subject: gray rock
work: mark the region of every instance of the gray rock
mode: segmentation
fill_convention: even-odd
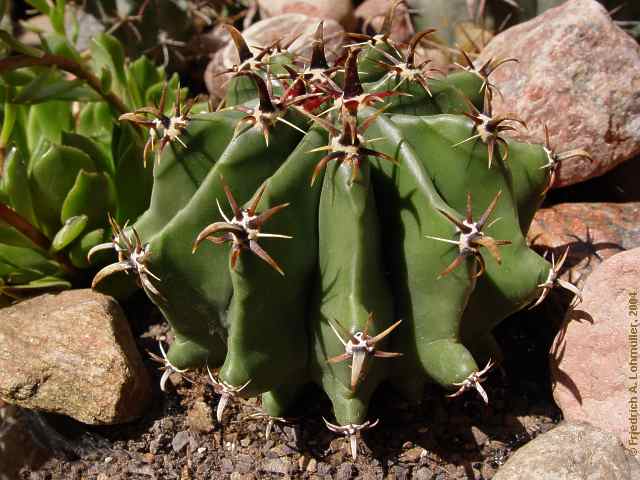
[[[634,468],[637,468],[637,460],[628,455],[620,441],[612,434],[583,423],[564,423],[554,429],[539,436],[518,450],[498,471],[492,480],[633,480],[639,478],[633,476]]]
[[[72,290],[56,294],[46,294],[0,310],[0,397],[6,401],[23,407],[67,415],[87,424],[115,424],[129,421],[143,415],[151,398],[150,380],[134,341],[128,323],[118,303],[112,298],[90,290]]]
[[[172,447],[175,452],[180,452],[189,442],[189,431],[183,431],[177,432],[172,441]]]
[[[570,0],[560,6],[549,10],[529,21],[511,28],[493,38],[476,61],[480,64],[491,58],[517,58],[519,63],[510,62],[497,69],[491,78],[503,94],[494,96],[493,109],[496,115],[511,114],[527,122],[528,130],[520,129],[515,138],[540,144],[544,139],[543,124],[548,124],[553,148],[561,151],[583,147],[592,155],[593,161],[577,157],[563,162],[558,172],[556,187],[574,184],[604,173],[640,153],[640,46],[628,35],[614,24],[604,7],[595,0]]]

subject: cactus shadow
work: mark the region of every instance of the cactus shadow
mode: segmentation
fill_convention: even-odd
[[[583,399],[578,386],[568,374],[559,367],[566,353],[566,343],[565,339],[569,324],[573,322],[594,324],[594,319],[588,312],[578,309],[571,309],[568,313],[564,322],[558,334],[550,352],[550,361],[553,372],[552,383],[552,388],[554,391],[559,383],[570,392],[579,404],[582,404]]]
[[[570,238],[574,241],[569,241],[553,247],[541,243],[537,243],[542,234],[538,234],[531,239],[531,247],[540,254],[544,255],[548,252],[552,252],[556,259],[560,257],[568,247],[569,253],[566,261],[561,270],[561,274],[572,270],[577,267],[583,270],[589,271],[593,268],[592,264],[594,257],[601,263],[605,259],[599,252],[609,250],[625,251],[626,247],[614,242],[596,242],[591,232],[591,229],[587,225],[584,235],[568,234],[564,235]],[[585,273],[582,273],[577,281],[581,280]]]
[[[371,417],[376,418],[383,407],[385,411],[379,415],[386,420],[377,430],[365,433],[364,440],[372,455],[384,465],[392,466],[402,460],[416,464],[415,468],[427,464],[433,470],[436,464],[449,479],[452,466],[464,471],[465,478],[478,478],[478,471],[484,462],[491,462],[492,458],[506,455],[532,438],[526,427],[526,421],[520,419],[533,412],[523,406],[519,408],[495,408],[474,398],[449,399],[445,397],[446,392],[436,385],[427,385],[423,402],[419,405],[410,405],[389,388],[375,396],[371,404],[379,406],[372,409]],[[504,398],[510,396],[506,386],[494,381],[492,387],[496,402],[506,406],[509,402]],[[483,444],[480,436],[488,438]]]

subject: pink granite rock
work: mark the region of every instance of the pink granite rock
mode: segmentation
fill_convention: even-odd
[[[310,59],[312,47],[312,38],[319,22],[318,18],[311,17],[297,13],[289,13],[257,22],[242,32],[243,36],[252,50],[256,52],[257,48],[269,45],[279,39],[283,40],[282,44],[286,45],[293,40],[287,49],[292,53],[304,58]],[[234,45],[229,38],[226,46],[215,53],[207,67],[204,77],[209,93],[217,97],[222,97],[231,74],[217,75],[221,72],[240,62]],[[332,20],[324,20],[324,28],[325,48],[327,60],[331,62],[336,58],[341,50],[344,29],[336,22]]]
[[[626,447],[640,449],[640,339],[640,315],[637,308],[640,301],[640,247],[613,256],[597,267],[586,281],[583,290],[583,301],[573,309],[568,310],[563,326],[553,344],[550,356],[551,371],[554,397],[567,420],[585,421],[615,434]]]
[[[633,39],[614,24],[603,6],[594,0],[570,0],[559,7],[551,9],[531,20],[511,28],[496,36],[483,51],[476,62],[480,63],[492,58],[518,58],[520,63],[509,62],[498,69],[492,76],[492,80],[501,90],[503,97],[496,95],[493,104],[495,114],[513,113],[529,124],[528,132],[519,132],[516,138],[540,144],[544,139],[543,124],[549,125],[552,147],[561,150],[584,148],[591,154],[594,162],[578,157],[566,161],[560,168],[555,187],[571,185],[602,174],[640,152],[640,47]]]
[[[640,202],[624,203],[568,203],[555,205],[550,208],[544,208],[537,211],[530,227],[527,237],[531,246],[538,251],[553,250],[557,259],[568,246],[570,251],[561,277],[581,287],[591,272],[606,259],[622,251],[640,247]]]
[[[353,6],[351,0],[257,0],[261,16],[261,18],[270,18],[289,13],[295,13],[327,20],[333,20],[341,24],[346,28],[352,28],[354,24]]]
[[[379,31],[382,25],[385,16],[389,10],[394,0],[366,0],[356,8],[355,13],[356,18],[361,24],[371,26],[375,31]],[[413,35],[414,31],[408,11],[407,7],[404,3],[400,3],[396,9],[392,25],[391,34],[391,38],[399,42],[408,42]]]

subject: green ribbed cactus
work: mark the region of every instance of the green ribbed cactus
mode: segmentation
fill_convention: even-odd
[[[545,193],[559,157],[545,147],[511,142],[502,135],[522,122],[492,115],[490,104],[491,86],[478,70],[463,71],[441,78],[413,60],[417,39],[405,53],[382,32],[349,49],[343,64],[330,67],[323,56],[322,23],[315,34],[313,58],[302,66],[273,47],[252,53],[233,30],[241,55],[225,110],[195,115],[179,108],[161,133],[154,128],[155,112],[145,108],[123,118],[150,127],[152,137],[165,146],[155,167],[151,207],[128,229],[116,229],[114,240],[93,250],[116,248],[120,260],[95,276],[94,286],[115,270],[132,273],[170,323],[176,336],[166,356],[162,388],[169,372],[206,367],[219,394],[218,419],[222,419],[224,407],[232,398],[262,395],[262,406],[271,419],[285,416],[307,382],[317,382],[331,399],[335,419],[327,427],[350,438],[354,457],[358,432],[377,424],[366,416],[370,397],[383,381],[388,380],[410,399],[419,401],[425,382],[437,382],[454,397],[472,388],[488,399],[480,383],[500,354],[490,330],[508,315],[544,296],[556,282],[557,268],[528,248],[524,234]],[[241,104],[235,83],[254,98]]]

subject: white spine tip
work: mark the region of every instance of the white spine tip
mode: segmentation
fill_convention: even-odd
[[[267,423],[265,431],[265,438],[267,441],[270,437],[270,436],[274,422],[273,419],[269,419],[269,420]]]
[[[356,461],[357,459],[357,435],[353,434],[349,436],[349,438],[351,453],[353,460]]]
[[[223,393],[219,401],[216,412],[216,417],[218,422],[222,424],[222,420],[224,412],[224,411],[228,403],[230,396],[228,393]]]
[[[171,369],[166,369],[163,373],[160,382],[160,388],[162,392],[166,392],[166,383],[169,378],[171,373]]]

